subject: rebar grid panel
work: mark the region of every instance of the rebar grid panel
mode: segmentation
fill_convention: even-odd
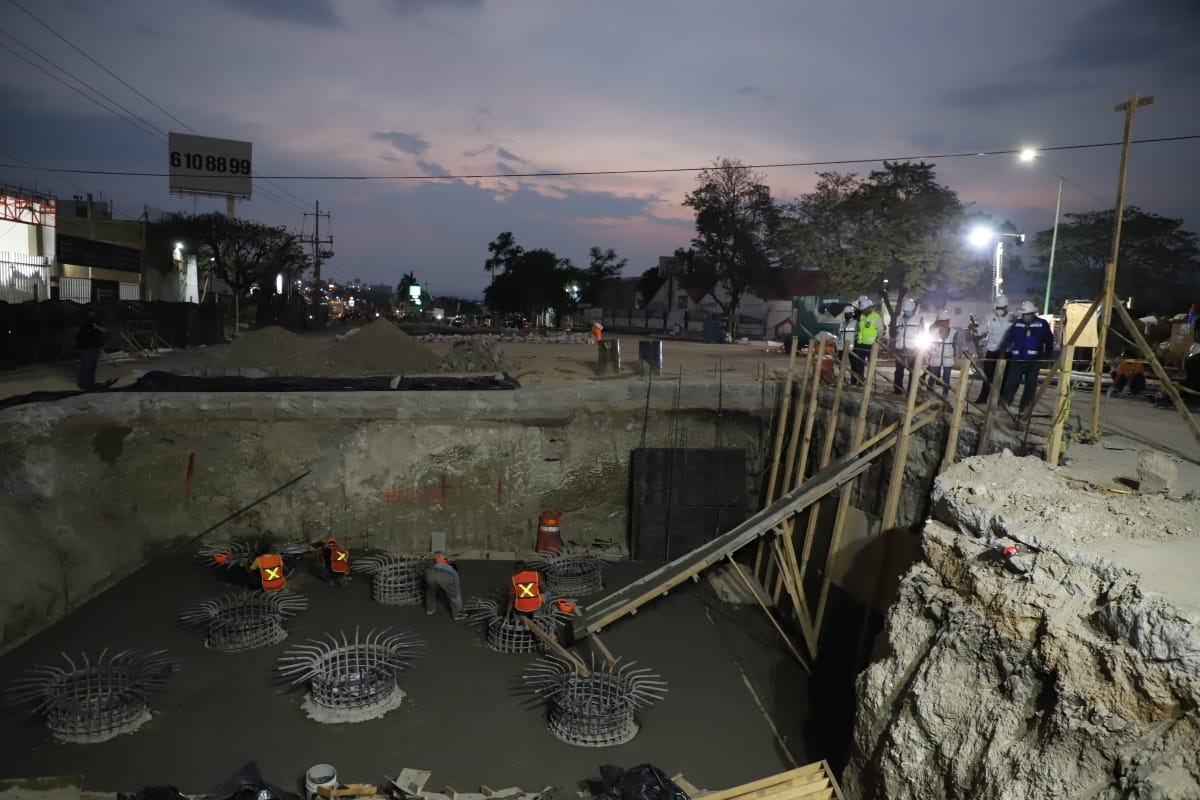
[[[608,664],[593,657],[589,675],[581,676],[573,664],[557,656],[543,656],[527,667],[522,676],[528,688],[549,704],[548,727],[553,736],[568,744],[584,747],[605,747],[626,743],[635,737],[639,729],[635,713],[662,699],[667,690],[667,684],[647,668],[634,668],[635,662]]]
[[[68,666],[40,665],[27,670],[27,676],[15,680],[7,695],[12,705],[33,703],[35,713],[43,713],[47,727],[56,739],[70,743],[98,743],[135,730],[150,719],[148,700],[151,693],[162,687],[179,668],[178,662],[166,656],[164,651],[143,652],[128,650],[109,655],[106,648],[93,660],[84,652],[79,665],[65,653],[61,654]]]
[[[515,611],[508,613],[507,600],[503,601],[495,598],[472,598],[463,606],[469,622],[484,625],[487,645],[492,650],[503,653],[521,653],[544,652],[547,648],[546,643],[528,629],[522,618],[524,614]],[[569,618],[566,614],[558,610],[555,599],[546,597],[540,609],[532,614],[532,621],[555,640],[560,640]]]
[[[207,627],[205,646],[210,649],[225,653],[239,652],[278,643],[286,639],[287,633],[283,625],[284,619],[307,610],[308,599],[287,589],[276,592],[258,592],[226,595],[220,599],[201,601],[185,608],[180,614],[180,620],[189,627]]]
[[[396,704],[397,696],[402,696],[396,682],[396,674],[411,667],[422,653],[426,642],[409,633],[393,633],[386,629],[360,634],[357,628],[352,638],[342,631],[339,637],[328,633],[325,640],[314,640],[292,647],[279,660],[279,670],[294,686],[307,681],[309,685],[309,698],[316,707],[334,714],[330,721],[351,721],[368,718],[367,713],[387,710]]]
[[[425,590],[424,572],[433,562],[432,556],[422,555],[407,555],[385,554],[368,556],[358,559],[355,566],[357,571],[373,575],[372,588],[372,597],[377,603],[393,606],[406,606],[419,604],[423,601]]]
[[[560,596],[583,597],[603,590],[602,568],[613,559],[604,556],[588,553],[574,553],[564,550],[554,553],[537,553],[526,559],[525,563],[528,568],[537,571],[541,577],[546,593]]]

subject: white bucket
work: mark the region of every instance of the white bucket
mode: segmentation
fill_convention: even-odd
[[[316,798],[318,789],[323,786],[334,787],[338,786],[337,773],[335,767],[329,764],[322,763],[314,765],[307,770],[305,777],[305,787],[307,800],[312,800]]]

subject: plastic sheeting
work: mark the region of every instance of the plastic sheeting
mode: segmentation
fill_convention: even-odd
[[[628,770],[608,765],[600,767],[602,792],[598,800],[689,800],[689,795],[681,789],[659,768],[647,763],[639,765]]]

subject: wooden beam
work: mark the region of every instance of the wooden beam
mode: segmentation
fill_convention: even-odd
[[[745,583],[748,589],[764,612],[790,652],[808,675],[812,674],[811,666],[808,662],[800,653],[790,638],[782,628],[766,605],[762,602],[748,577],[737,562],[732,553],[728,553],[726,557],[737,573]]]
[[[911,381],[906,402],[905,410],[898,442],[894,455],[893,464],[881,520],[881,531],[886,531],[894,527],[898,511],[899,498],[904,476],[911,434],[911,429],[917,394],[920,387],[920,379]],[[925,359],[925,351],[919,348],[913,366],[913,376],[921,376]]]
[[[1164,391],[1171,399],[1175,407],[1181,415],[1196,441],[1200,444],[1200,429],[1173,383],[1166,374],[1165,370],[1123,305],[1116,303],[1115,308],[1149,362]]]
[[[522,614],[521,616],[526,626],[533,634],[547,645],[551,650],[574,666],[578,674],[582,677],[590,677],[590,671],[579,657],[565,648],[552,636],[543,629],[528,615]]]
[[[1058,387],[1058,398],[1056,403],[1051,430],[1047,443],[1047,463],[1053,467],[1057,467],[1062,446],[1062,440],[1065,424],[1069,414],[1070,388],[1070,369],[1060,372]],[[1074,352],[1074,345],[1065,345],[1061,352],[1061,361],[1065,364],[1073,364]],[[1097,386],[1093,389],[1099,393],[1101,387]]]
[[[792,390],[792,380],[796,358],[798,337],[793,334],[787,372],[781,391],[780,408],[776,423],[777,427],[773,450],[771,468],[765,498],[765,506],[773,502],[779,462],[784,435],[786,430]],[[756,577],[765,578],[765,574],[759,571],[762,566],[765,543],[760,542],[756,555],[753,572]]]
[[[996,412],[997,405],[1001,392],[1007,360],[999,359],[996,364],[984,416],[983,424],[976,450],[976,455],[985,455],[988,450]]]
[[[950,467],[954,462],[956,458],[958,438],[965,407],[970,367],[967,358],[958,358],[959,378],[946,447],[938,472],[940,474]]]

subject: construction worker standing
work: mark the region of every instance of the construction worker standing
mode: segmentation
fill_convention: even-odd
[[[425,571],[426,592],[425,597],[425,607],[427,615],[435,615],[437,608],[437,594],[439,590],[446,596],[454,620],[465,619],[461,590],[460,578],[456,566],[440,551],[434,554],[434,562]]]
[[[839,359],[844,350],[853,350],[857,332],[856,308],[852,305],[846,305],[843,309],[843,317],[838,330],[836,341],[836,349]]]
[[[313,566],[316,575],[328,584],[342,585],[350,579],[350,566],[349,551],[340,545],[335,537],[330,536],[323,542],[316,542],[313,546],[316,551],[316,559]]]
[[[855,343],[851,355],[852,368],[860,383],[865,381],[865,371],[870,352],[872,347],[878,339],[882,325],[882,318],[874,309],[874,303],[868,296],[864,295],[859,297],[856,304],[858,315]]]
[[[911,380],[919,344],[919,338],[925,330],[924,320],[915,316],[916,304],[912,298],[905,298],[901,305],[901,317],[897,324],[893,349],[896,361],[893,384],[895,394],[903,394],[906,388],[905,381],[905,372],[908,371]]]
[[[1006,406],[1012,404],[1019,384],[1025,383],[1018,411],[1023,414],[1031,409],[1038,382],[1038,373],[1043,361],[1048,360],[1052,354],[1054,342],[1051,328],[1048,322],[1037,315],[1035,305],[1029,300],[1022,302],[1019,311],[1021,316],[1013,323],[1001,343],[1008,359],[1001,397]]]
[[[941,391],[943,398],[948,396],[952,367],[959,351],[957,332],[950,327],[950,311],[943,310],[938,313],[935,321],[928,331],[929,339],[929,351],[927,369],[928,374],[927,385],[930,392],[934,392],[941,380]]]
[[[986,403],[998,360],[1004,358],[1004,351],[1001,344],[1012,323],[1008,313],[1008,300],[1006,296],[1000,295],[995,298],[993,314],[987,321],[981,333],[973,322],[968,329],[978,346],[982,346],[985,350],[983,366],[983,380],[976,403]]]

